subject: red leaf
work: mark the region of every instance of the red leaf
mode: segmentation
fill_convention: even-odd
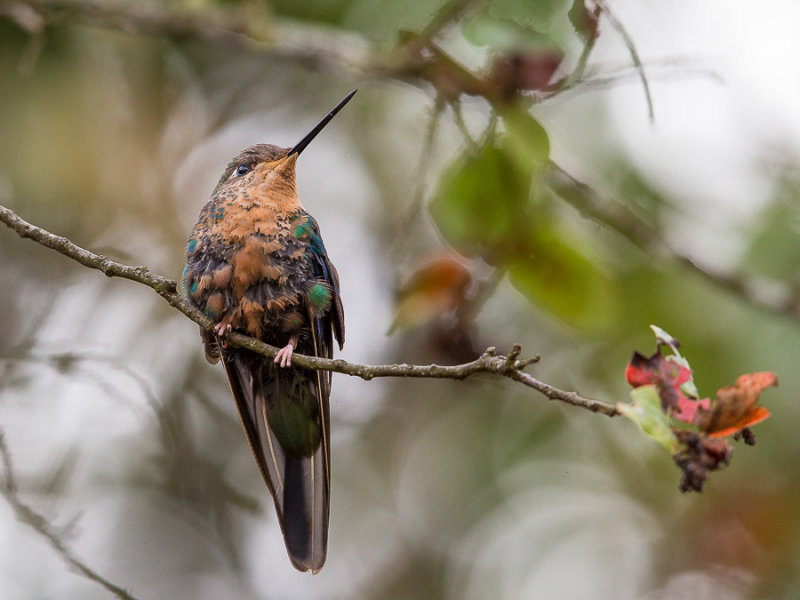
[[[626,380],[634,387],[654,383],[661,381],[667,382],[671,385],[681,385],[690,379],[691,373],[689,369],[672,360],[668,360],[658,352],[649,357],[642,356],[639,352],[635,352],[626,369]]]
[[[573,4],[568,13],[569,18],[574,27],[579,35],[588,41],[596,39],[598,32],[598,24],[601,7],[599,5],[591,9],[587,5],[586,0],[574,0]]]
[[[461,259],[451,255],[443,255],[435,258],[418,267],[402,288],[398,291],[396,305],[396,316],[389,333],[397,327],[408,327],[417,326],[437,318],[458,308],[466,299],[468,289],[472,282],[472,275]]]
[[[656,353],[653,357],[648,358],[636,351],[626,367],[625,376],[628,383],[634,388],[654,382],[655,378],[654,374],[657,369],[656,365],[652,364],[652,360],[660,358],[660,354]]]
[[[710,409],[699,410],[693,422],[711,437],[722,437],[730,435],[742,430],[766,419],[770,414],[766,408],[757,405],[761,392],[768,387],[777,386],[777,376],[770,372],[760,372],[741,375],[733,385],[727,386],[718,390],[715,401]]]
[[[678,403],[674,415],[677,419],[687,423],[693,423],[698,412],[702,410],[708,410],[710,406],[710,399],[706,398],[700,400],[696,400],[688,398],[679,391]]]
[[[758,423],[768,418],[771,414],[765,407],[757,406],[738,421],[729,427],[725,429],[714,431],[709,433],[709,437],[715,438],[728,436],[736,433],[742,430]]]
[[[658,352],[647,358],[636,351],[626,369],[626,380],[634,387],[650,384],[656,385],[665,410],[672,409],[676,418],[688,422],[692,421],[698,408],[697,402],[686,397],[680,389],[681,385],[689,380],[692,372],[687,368],[672,360],[668,360]],[[707,404],[703,407],[707,408]]]

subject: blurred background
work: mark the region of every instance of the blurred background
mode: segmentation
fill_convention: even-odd
[[[319,224],[341,278],[348,340],[339,356],[353,362],[463,363],[493,344],[503,353],[515,342],[543,359],[528,371],[548,383],[612,403],[629,399],[623,371],[632,351],[653,352],[652,322],[679,338],[702,395],[709,396],[744,372],[775,370],[781,384],[762,398],[774,416],[756,428],[757,446],[737,445],[731,466],[712,476],[703,494],[681,494],[671,457],[628,422],[549,402],[529,389],[486,375],[459,382],[439,380],[363,380],[333,376],[331,538],[327,565],[316,577],[296,572],[288,562],[271,501],[250,454],[221,368],[206,364],[196,327],[141,284],[106,277],[0,228],[0,425],[16,478],[17,498],[46,519],[48,531],[77,558],[137,599],[299,598],[646,598],[797,598],[800,593],[800,497],[796,351],[800,342],[800,88],[786,67],[800,52],[800,4],[776,0],[763,12],[742,1],[610,1],[603,5],[570,0],[409,1],[174,0],[165,2],[0,0],[0,201],[25,219],[97,252],[179,279],[188,233],[230,158],[252,143],[294,144],[351,89],[361,91],[303,155],[298,167],[300,196]],[[111,598],[111,593],[69,565],[51,543],[4,500],[0,502],[0,598]]]

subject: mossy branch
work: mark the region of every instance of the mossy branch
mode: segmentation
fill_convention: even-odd
[[[509,378],[535,390],[549,399],[563,402],[609,416],[615,416],[619,414],[614,404],[591,399],[570,391],[565,391],[539,380],[524,371],[525,367],[539,361],[539,356],[520,358],[521,347],[515,344],[507,355],[497,354],[495,348],[491,347],[473,361],[464,364],[447,366],[433,364],[427,365],[402,364],[368,365],[352,363],[339,359],[328,359],[295,354],[292,359],[293,365],[305,368],[336,372],[369,380],[380,377],[465,379],[478,373],[487,373]],[[0,205],[0,220],[22,237],[27,238],[56,251],[86,267],[99,270],[107,276],[124,278],[148,286],[172,306],[203,328],[211,330],[214,324],[210,319],[197,309],[179,292],[175,281],[149,271],[147,267],[122,264],[78,246],[65,237],[56,235],[26,221],[8,208]],[[239,333],[231,332],[226,339],[234,346],[246,348],[270,358],[276,355],[278,348]]]

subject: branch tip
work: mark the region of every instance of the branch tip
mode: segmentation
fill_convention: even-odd
[[[521,370],[528,366],[532,364],[538,363],[541,359],[541,355],[533,355],[533,356],[515,361],[514,368],[518,370]]]
[[[512,345],[512,346],[507,357],[507,362],[514,362],[518,358],[521,353],[522,348],[520,344],[516,343]]]

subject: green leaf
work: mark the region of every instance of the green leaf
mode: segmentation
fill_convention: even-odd
[[[531,255],[512,264],[508,270],[511,284],[533,303],[543,308],[561,320],[575,327],[587,330],[599,329],[607,325],[614,312],[614,294],[610,279],[596,265],[577,249],[578,243],[551,223],[532,234],[534,249]]]
[[[475,46],[492,48],[492,50],[504,52],[514,52],[551,46],[541,33],[524,27],[510,20],[492,18],[485,15],[479,15],[464,25],[463,30],[464,37]]]
[[[462,34],[467,41],[474,45],[506,52],[550,48],[561,48],[562,40],[560,24],[563,18],[561,11],[565,5],[565,0],[538,0],[534,2],[527,0],[495,0],[478,12],[462,25]]]
[[[536,23],[543,24],[556,19],[562,19],[562,11],[566,4],[566,0],[537,0],[533,2],[529,0],[493,0],[489,5],[489,11],[494,17],[512,20],[522,26]]]
[[[464,155],[446,170],[430,205],[430,212],[439,230],[447,241],[465,255],[480,255],[489,262],[495,262],[517,243],[518,232],[526,230],[526,205],[528,200],[531,175],[523,170],[510,158],[505,150],[488,142],[477,154]]]
[[[518,104],[506,111],[502,115],[506,130],[506,134],[503,138],[504,147],[508,150],[509,156],[518,164],[519,168],[530,171],[542,166],[549,158],[550,150],[548,134],[538,121],[526,110]]]
[[[773,196],[760,215],[756,215],[747,227],[749,233],[741,267],[749,273],[757,274],[760,280],[773,279],[796,286],[800,276],[800,205],[800,191],[796,182],[796,172],[778,174]]]
[[[644,385],[636,388],[630,392],[632,403],[617,403],[616,407],[619,412],[639,425],[643,432],[652,438],[671,454],[675,454],[679,447],[679,441],[671,429],[668,416],[662,411],[660,398],[655,385]]]

